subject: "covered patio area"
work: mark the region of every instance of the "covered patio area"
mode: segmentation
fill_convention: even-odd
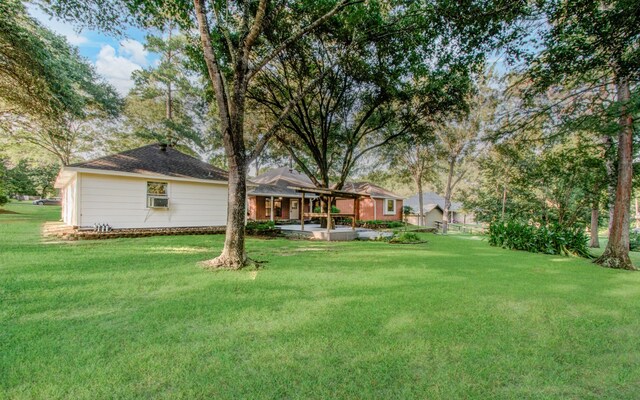
[[[358,214],[358,198],[362,196],[357,193],[321,188],[297,187],[288,187],[301,194],[302,205],[305,201],[305,197],[311,197],[319,199],[320,212],[315,212],[311,207],[309,212],[302,212],[302,216],[300,225],[289,225],[286,230],[290,231],[299,229],[299,232],[306,233],[315,238],[329,241],[348,240],[353,240],[359,237],[356,231],[356,217]],[[331,207],[336,199],[353,199],[353,213],[332,213]],[[336,226],[333,221],[334,218],[347,218],[351,219],[351,226]],[[305,227],[305,219],[326,219],[326,227],[323,227],[319,224],[307,224]]]

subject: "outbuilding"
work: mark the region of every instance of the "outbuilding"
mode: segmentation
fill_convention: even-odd
[[[78,228],[92,227],[96,224],[107,224],[115,229],[140,228],[173,228],[215,226],[226,225],[228,188],[228,176],[227,172],[163,144],[154,144],[85,162],[64,166],[56,179],[55,187],[61,190],[62,204],[62,220],[66,225]]]

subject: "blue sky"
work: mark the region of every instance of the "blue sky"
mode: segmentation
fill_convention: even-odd
[[[81,54],[85,57],[95,66],[96,70],[106,81],[110,83],[124,96],[133,85],[130,75],[133,71],[153,65],[157,61],[158,56],[145,50],[144,46],[146,32],[133,28],[128,28],[123,37],[115,37],[91,30],[79,30],[72,24],[51,17],[33,4],[27,5],[30,14],[48,28],[57,33],[66,37],[70,44],[78,47]]]

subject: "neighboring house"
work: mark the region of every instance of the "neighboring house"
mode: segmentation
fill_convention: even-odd
[[[435,227],[437,222],[441,222],[443,219],[443,209],[437,204],[432,203],[424,205],[424,211],[423,215],[424,219],[422,226],[431,227]],[[407,223],[414,225],[419,225],[419,216],[417,212],[412,213],[407,216]],[[414,210],[419,209],[417,206]]]
[[[433,221],[437,220],[442,221],[445,200],[444,197],[432,192],[425,192],[423,195],[423,202],[425,221],[424,226],[433,226]],[[465,211],[461,202],[452,202],[450,207],[448,221],[454,223],[475,223],[474,215]],[[417,224],[418,220],[419,202],[419,197],[417,194],[410,197],[405,200],[405,205],[411,207],[414,212],[409,217],[409,222]],[[439,213],[439,220],[437,218]]]
[[[302,194],[289,187],[314,187],[312,181],[305,175],[298,172],[291,168],[284,167],[269,170],[251,179],[251,182],[258,185],[248,191],[248,218],[252,220],[300,220],[302,212],[312,212],[315,197],[307,194],[304,207],[301,203]]]
[[[402,197],[381,187],[368,182],[346,182],[341,190],[356,193],[363,195],[358,200],[358,212],[357,220],[365,221],[368,220],[402,220],[403,201]],[[353,200],[349,199],[338,199],[335,206],[343,213],[353,213]]]
[[[90,161],[64,166],[56,179],[55,187],[61,189],[62,205],[62,218],[65,224],[76,227],[91,227],[95,224],[108,224],[113,228],[148,228],[222,226],[226,225],[228,188],[228,173],[165,145],[153,144]]]
[[[318,196],[305,195],[305,204],[301,205],[302,197],[293,187],[304,187],[315,188],[313,182],[305,175],[290,168],[284,167],[270,170],[250,180],[257,186],[248,192],[248,218],[252,220],[300,220],[303,212],[312,212],[319,204]],[[353,192],[363,195],[358,201],[359,214],[357,220],[402,220],[403,198],[380,187],[366,182],[358,183],[346,183],[342,190],[348,192]],[[343,213],[353,213],[353,199],[337,199],[334,205]]]

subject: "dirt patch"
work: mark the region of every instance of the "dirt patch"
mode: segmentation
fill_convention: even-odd
[[[13,211],[7,210],[0,208],[0,214],[20,214],[18,213]]]

